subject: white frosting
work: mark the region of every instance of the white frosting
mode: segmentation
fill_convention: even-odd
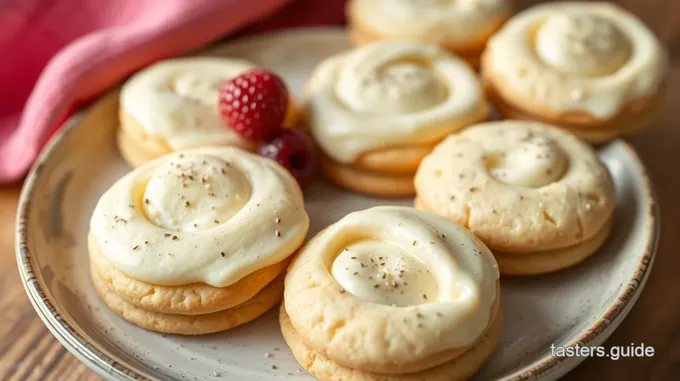
[[[512,11],[508,0],[353,0],[350,4],[351,13],[358,19],[367,24],[370,28],[388,36],[398,38],[411,38],[431,42],[445,42],[449,44],[464,44],[470,40],[487,35],[503,19]]]
[[[363,300],[381,304],[404,306],[423,304],[438,298],[438,284],[433,272],[428,265],[398,246],[388,242],[372,241],[359,241],[348,246],[337,256],[331,268],[331,274],[344,289]]]
[[[141,166],[119,180],[101,197],[92,216],[90,230],[99,243],[103,256],[120,271],[138,280],[160,285],[178,285],[201,282],[217,287],[231,285],[250,273],[283,260],[294,252],[302,242],[307,232],[309,224],[301,193],[293,177],[282,167],[272,160],[257,156],[235,148],[205,148],[165,156]]]
[[[568,75],[597,76],[613,74],[629,59],[631,52],[630,42],[625,34],[620,30],[618,26],[607,19],[593,14],[577,14],[558,14],[551,17],[537,30],[535,40],[535,49],[538,56],[546,65]]]
[[[395,320],[411,314],[415,305],[424,316],[446,316],[447,326],[454,327],[438,344],[442,349],[460,347],[474,343],[488,326],[497,297],[496,286],[499,276],[498,266],[491,252],[473,234],[441,216],[407,207],[381,206],[351,213],[320,233],[306,245],[298,258],[297,270],[290,269],[288,283],[294,281],[303,267],[314,273],[319,272],[335,280],[351,297],[380,305],[395,305],[402,308],[380,309],[375,311],[389,313]],[[305,318],[296,311],[289,311],[294,321],[303,322]]]
[[[253,67],[251,63],[239,60],[220,58],[196,57],[161,61],[137,73],[123,85],[120,97],[121,107],[138,121],[148,135],[164,139],[173,150],[206,145],[243,145],[243,140],[238,134],[228,127],[220,115],[218,107],[218,92],[220,83],[235,76]]]
[[[493,76],[502,80],[498,90],[504,93],[512,94],[536,105],[546,107],[555,112],[586,112],[599,119],[607,119],[616,115],[630,101],[655,92],[664,79],[668,64],[665,52],[651,31],[633,15],[614,5],[606,3],[551,3],[533,7],[519,14],[511,20],[489,41],[484,68]]]
[[[486,155],[487,169],[492,177],[501,182],[511,185],[538,188],[558,181],[565,173],[569,165],[568,157],[561,147],[552,140],[543,136],[539,136],[529,133],[516,144],[506,150]]]
[[[312,133],[327,155],[339,162],[350,163],[362,154],[375,149],[407,144],[424,144],[434,142],[478,119],[487,112],[480,84],[474,72],[462,61],[434,45],[404,42],[383,41],[327,59],[314,72],[306,89]]]
[[[212,156],[204,156],[198,162],[195,155],[187,156],[177,157],[171,164],[160,166],[153,171],[144,191],[142,206],[147,217],[154,224],[162,228],[174,231],[199,231],[215,225],[217,221],[227,221],[249,201],[253,191],[247,177],[233,165],[225,165],[225,161]]]

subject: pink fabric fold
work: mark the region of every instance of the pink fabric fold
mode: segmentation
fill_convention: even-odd
[[[0,182],[10,182],[22,178],[51,133],[80,105],[123,79],[140,68],[160,59],[180,55],[240,30],[246,33],[303,25],[335,24],[343,21],[343,0],[51,0],[9,0],[0,3],[0,47],[6,56],[0,61],[0,139]]]

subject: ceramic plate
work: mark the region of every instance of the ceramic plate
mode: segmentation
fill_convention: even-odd
[[[98,298],[89,280],[86,237],[90,215],[99,196],[118,178],[130,170],[120,158],[114,143],[114,132],[117,126],[117,92],[113,90],[86,111],[73,118],[45,149],[27,180],[21,198],[18,224],[17,251],[19,267],[30,299],[43,321],[66,348],[95,371],[110,379],[210,380],[222,377],[231,380],[313,380],[296,363],[280,335],[275,310],[252,323],[227,332],[200,337],[184,337],[157,334],[131,325],[110,311]],[[633,306],[647,278],[656,246],[658,227],[657,212],[648,178],[634,150],[622,140],[600,148],[599,153],[615,179],[617,198],[614,229],[609,240],[594,257],[575,267],[555,274],[525,279],[505,278],[501,281],[504,328],[502,340],[495,354],[474,380],[553,380],[571,370],[582,359],[551,357],[550,345],[599,345],[612,333]],[[306,78],[314,66],[325,57],[349,47],[344,32],[338,29],[307,29],[251,38],[211,49],[208,53],[246,58],[281,73],[298,95]],[[311,235],[352,211],[383,204],[411,205],[411,200],[388,200],[364,197],[344,191],[320,181],[305,193],[306,203],[312,222]]]

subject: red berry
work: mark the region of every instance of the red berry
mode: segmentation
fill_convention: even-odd
[[[280,129],[285,117],[289,97],[287,89],[283,81],[275,74],[263,69],[251,69],[238,76],[226,81],[221,85],[219,93],[219,107],[223,118],[229,126],[246,139],[253,140],[265,140],[274,137]]]
[[[310,137],[304,131],[297,129],[283,129],[280,134],[273,139],[267,144],[261,146],[259,150],[260,154],[276,161],[290,171],[296,179],[302,189],[312,183],[317,167],[317,155],[314,143]]]

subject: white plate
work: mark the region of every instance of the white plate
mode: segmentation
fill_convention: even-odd
[[[98,196],[129,169],[120,158],[114,143],[114,132],[117,125],[117,95],[114,91],[68,122],[67,126],[45,149],[27,180],[21,197],[17,235],[18,262],[28,294],[38,313],[55,336],[75,355],[98,373],[115,380],[150,379],[172,380],[217,379],[221,377],[232,380],[309,380],[313,378],[300,369],[281,337],[275,310],[254,322],[228,332],[200,337],[184,337],[163,335],[141,329],[126,322],[110,311],[97,296],[89,280],[86,240],[89,218]],[[608,241],[594,257],[573,268],[551,275],[522,279],[504,278],[501,283],[504,326],[502,340],[494,356],[476,376],[475,380],[553,380],[576,366],[583,359],[550,357],[550,345],[599,345],[613,332],[634,304],[648,275],[657,242],[657,212],[647,176],[634,150],[623,141],[616,141],[600,149],[600,154],[614,177],[618,197],[613,231]],[[213,53],[247,58],[281,73],[298,95],[311,70],[322,58],[349,47],[344,31],[336,29],[307,29],[257,37],[214,48]],[[312,234],[352,211],[380,204],[411,205],[411,200],[386,200],[364,197],[338,189],[320,181],[306,192],[306,204],[312,220]],[[274,358],[264,358],[268,351]]]

